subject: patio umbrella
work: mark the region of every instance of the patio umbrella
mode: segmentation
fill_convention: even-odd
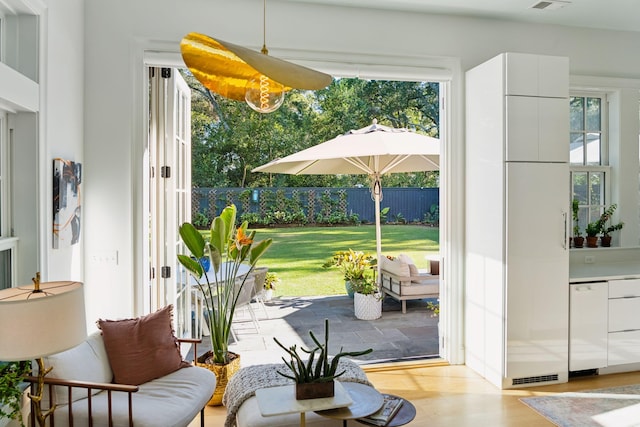
[[[370,177],[372,198],[375,204],[376,238],[376,251],[379,259],[382,252],[381,243],[380,204],[382,197],[381,176],[392,173],[439,170],[440,140],[403,129],[378,125],[375,119],[372,125],[358,130],[351,130],[330,140],[255,168],[253,172],[318,175],[341,174],[366,174]]]

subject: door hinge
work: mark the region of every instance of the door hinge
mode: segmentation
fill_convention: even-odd
[[[156,268],[152,267],[150,269],[150,277],[148,277],[152,280],[155,279],[155,269]]]
[[[170,178],[171,176],[171,167],[169,166],[162,166],[161,169],[161,177],[164,178]]]
[[[170,278],[171,276],[171,267],[169,266],[162,266],[161,269],[161,277],[164,278]]]
[[[161,68],[161,77],[164,78],[171,78],[171,73],[172,69],[170,68],[163,68],[165,67]]]

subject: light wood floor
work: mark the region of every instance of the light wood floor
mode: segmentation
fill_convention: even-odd
[[[369,379],[379,391],[399,395],[410,400],[416,407],[417,415],[414,421],[408,425],[417,426],[440,427],[489,426],[546,427],[554,425],[517,400],[522,397],[575,391],[640,383],[640,372],[606,375],[585,378],[573,379],[568,383],[550,386],[543,386],[512,390],[500,390],[483,379],[470,369],[460,365],[453,366],[435,363],[375,365],[364,368]],[[226,413],[224,407],[206,407],[206,427],[218,427],[223,425]],[[194,427],[199,426],[199,418],[189,426]]]

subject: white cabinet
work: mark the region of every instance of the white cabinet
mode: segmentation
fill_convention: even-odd
[[[468,71],[466,75],[466,233],[465,250],[466,266],[465,289],[466,364],[496,386],[503,388],[568,381],[569,296],[568,212],[570,198],[567,139],[569,135],[568,99],[561,96],[568,93],[568,67],[553,65],[568,64],[567,59],[541,58],[535,55],[502,54]],[[550,81],[567,83],[567,88],[547,89]],[[550,91],[555,95],[551,98],[540,96]]]
[[[608,366],[640,362],[640,279],[629,279],[625,280],[609,280],[608,305]]]
[[[569,371],[579,371],[606,367],[608,363],[608,331],[607,324],[608,312],[607,308],[608,298],[608,283],[605,281],[592,283],[578,283],[570,285],[570,320]]]
[[[569,105],[567,99],[561,98],[550,98],[515,96],[506,96],[506,130],[507,134],[506,161],[569,162],[568,137],[566,130],[569,121]]]
[[[505,94],[510,95],[568,98],[569,82],[569,61],[567,57],[550,56],[519,53],[506,53],[505,68]]]

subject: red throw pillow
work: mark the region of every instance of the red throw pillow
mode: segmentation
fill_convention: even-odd
[[[172,304],[151,314],[134,319],[114,320],[106,320],[100,319],[97,323],[102,332],[105,347],[114,376],[114,382],[120,384],[139,385],[168,374],[190,364],[182,360],[178,344],[172,328]]]

